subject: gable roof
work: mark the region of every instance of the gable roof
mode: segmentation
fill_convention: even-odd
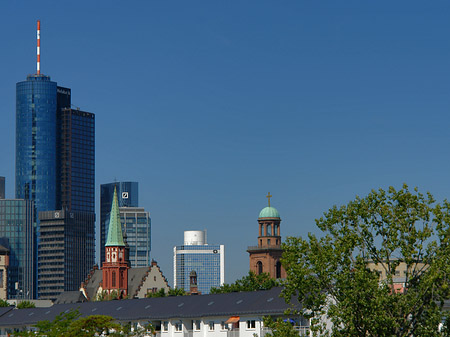
[[[0,327],[15,327],[29,325],[33,325],[42,320],[52,320],[60,313],[78,309],[82,316],[97,315],[108,315],[119,321],[158,320],[225,316],[274,315],[282,315],[287,308],[301,309],[301,305],[294,299],[293,305],[287,304],[283,298],[279,297],[282,289],[278,287],[263,291],[226,293],[227,294],[215,294],[191,296],[182,296],[124,300],[118,300],[98,302],[89,302],[73,304],[56,304],[49,308],[39,308],[12,310],[0,316]]]
[[[65,291],[60,294],[56,299],[54,303],[54,304],[71,303],[80,303],[85,302],[88,300],[87,299],[81,291]]]

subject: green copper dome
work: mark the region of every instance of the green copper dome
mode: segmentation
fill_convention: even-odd
[[[108,231],[107,240],[105,246],[125,246],[123,238],[122,228],[118,203],[118,200],[116,188],[115,187],[114,192],[113,201],[110,214],[110,218]]]
[[[259,218],[280,218],[279,212],[273,207],[269,207],[271,206],[267,207],[264,207],[266,208],[262,209],[259,215]]]

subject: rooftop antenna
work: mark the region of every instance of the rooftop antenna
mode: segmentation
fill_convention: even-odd
[[[40,20],[38,20],[37,23],[37,75],[40,75]]]

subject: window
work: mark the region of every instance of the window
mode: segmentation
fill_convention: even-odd
[[[194,326],[194,330],[198,331],[201,330],[201,321],[199,320],[195,320],[193,326]]]
[[[257,264],[257,271],[258,275],[263,273],[263,265],[261,261],[258,261]]]
[[[162,330],[167,332],[168,330],[168,321],[164,321],[162,325]]]
[[[225,321],[221,321],[221,330],[227,330],[227,323],[226,325]]]
[[[214,331],[214,321],[209,321],[209,325],[208,323],[209,327],[209,331]]]
[[[256,328],[256,324],[255,320],[247,320],[247,329],[254,329]]]
[[[181,321],[177,322],[175,324],[175,331],[177,332],[181,332],[183,329],[183,325]]]
[[[267,236],[272,236],[272,227],[269,223],[269,225],[267,225]]]
[[[276,266],[276,278],[281,278],[281,262],[279,261],[277,261]]]

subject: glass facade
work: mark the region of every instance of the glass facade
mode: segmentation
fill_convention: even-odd
[[[115,186],[117,186],[117,192],[119,207],[138,207],[138,182],[114,182],[116,183],[101,184],[100,187],[100,261],[102,264],[105,260],[105,247],[109,224],[109,220]]]
[[[188,245],[176,246],[174,249],[174,286],[183,289],[188,292],[190,289],[190,275],[191,271],[195,271],[197,274],[197,279],[198,291],[207,295],[212,287],[220,287],[224,282],[224,245],[203,245]]]
[[[56,209],[69,210],[79,212],[95,212],[95,115],[87,112],[67,108],[63,108],[60,113],[61,127],[60,156],[59,165],[61,193],[60,195],[61,205]]]
[[[56,200],[57,135],[56,131],[57,125],[57,83],[50,81],[50,77],[43,75],[28,75],[27,80],[16,84],[16,169],[15,194],[17,199],[34,200],[36,209],[35,216],[41,211],[56,209],[57,205]]]
[[[34,206],[32,201],[28,200],[16,200],[2,199],[0,202],[0,244],[6,247],[10,250],[10,259],[8,271],[8,298],[24,298],[31,299],[35,297],[35,277],[36,273],[33,259],[35,248]]]
[[[127,243],[129,247],[129,259],[131,267],[146,267],[151,265],[150,255],[151,249],[151,221],[149,212],[146,212],[144,208],[120,207],[120,216],[123,230],[127,237]]]

